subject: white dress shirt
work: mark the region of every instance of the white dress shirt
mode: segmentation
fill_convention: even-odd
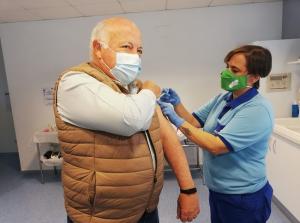
[[[126,95],[115,91],[108,86],[85,73],[75,72],[68,72],[61,79],[58,87],[57,96],[57,108],[62,120],[71,124],[87,129],[103,131],[118,135],[126,136],[130,136],[138,132],[147,130],[150,126],[156,105],[156,97],[152,91],[145,89],[142,90],[137,94]]]

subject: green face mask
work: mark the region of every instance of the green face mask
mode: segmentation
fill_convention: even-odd
[[[244,88],[248,86],[247,83],[248,82],[247,75],[239,76],[238,76],[233,73],[228,69],[225,69],[225,70],[221,72],[221,88],[227,91],[231,91],[230,92]]]

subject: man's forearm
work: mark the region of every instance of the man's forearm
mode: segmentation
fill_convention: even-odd
[[[173,141],[172,137],[163,141],[166,141],[163,143],[164,151],[166,158],[168,162],[175,174],[178,181],[178,183],[181,189],[187,189],[195,187],[195,185],[191,175],[186,157],[184,151],[179,143],[173,143],[176,141]]]
[[[163,116],[159,108],[158,112],[158,116],[160,121],[161,133],[161,138],[164,150],[164,154],[175,174],[178,182],[181,189],[187,189],[195,187],[195,185],[191,175],[186,157],[186,156],[178,139],[176,133],[169,123]]]

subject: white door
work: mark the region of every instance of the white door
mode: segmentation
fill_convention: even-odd
[[[4,153],[17,152],[17,147],[14,127],[11,109],[10,100],[8,89],[6,76],[5,71],[3,55],[1,45],[1,39],[0,41],[0,153]]]

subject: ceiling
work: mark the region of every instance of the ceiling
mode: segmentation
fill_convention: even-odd
[[[224,5],[249,4],[261,2],[267,2],[280,1],[278,0],[0,0],[0,23],[16,22],[23,21],[45,20],[92,16],[97,16],[113,14],[120,14],[136,12],[157,11],[204,7],[210,7]]]

